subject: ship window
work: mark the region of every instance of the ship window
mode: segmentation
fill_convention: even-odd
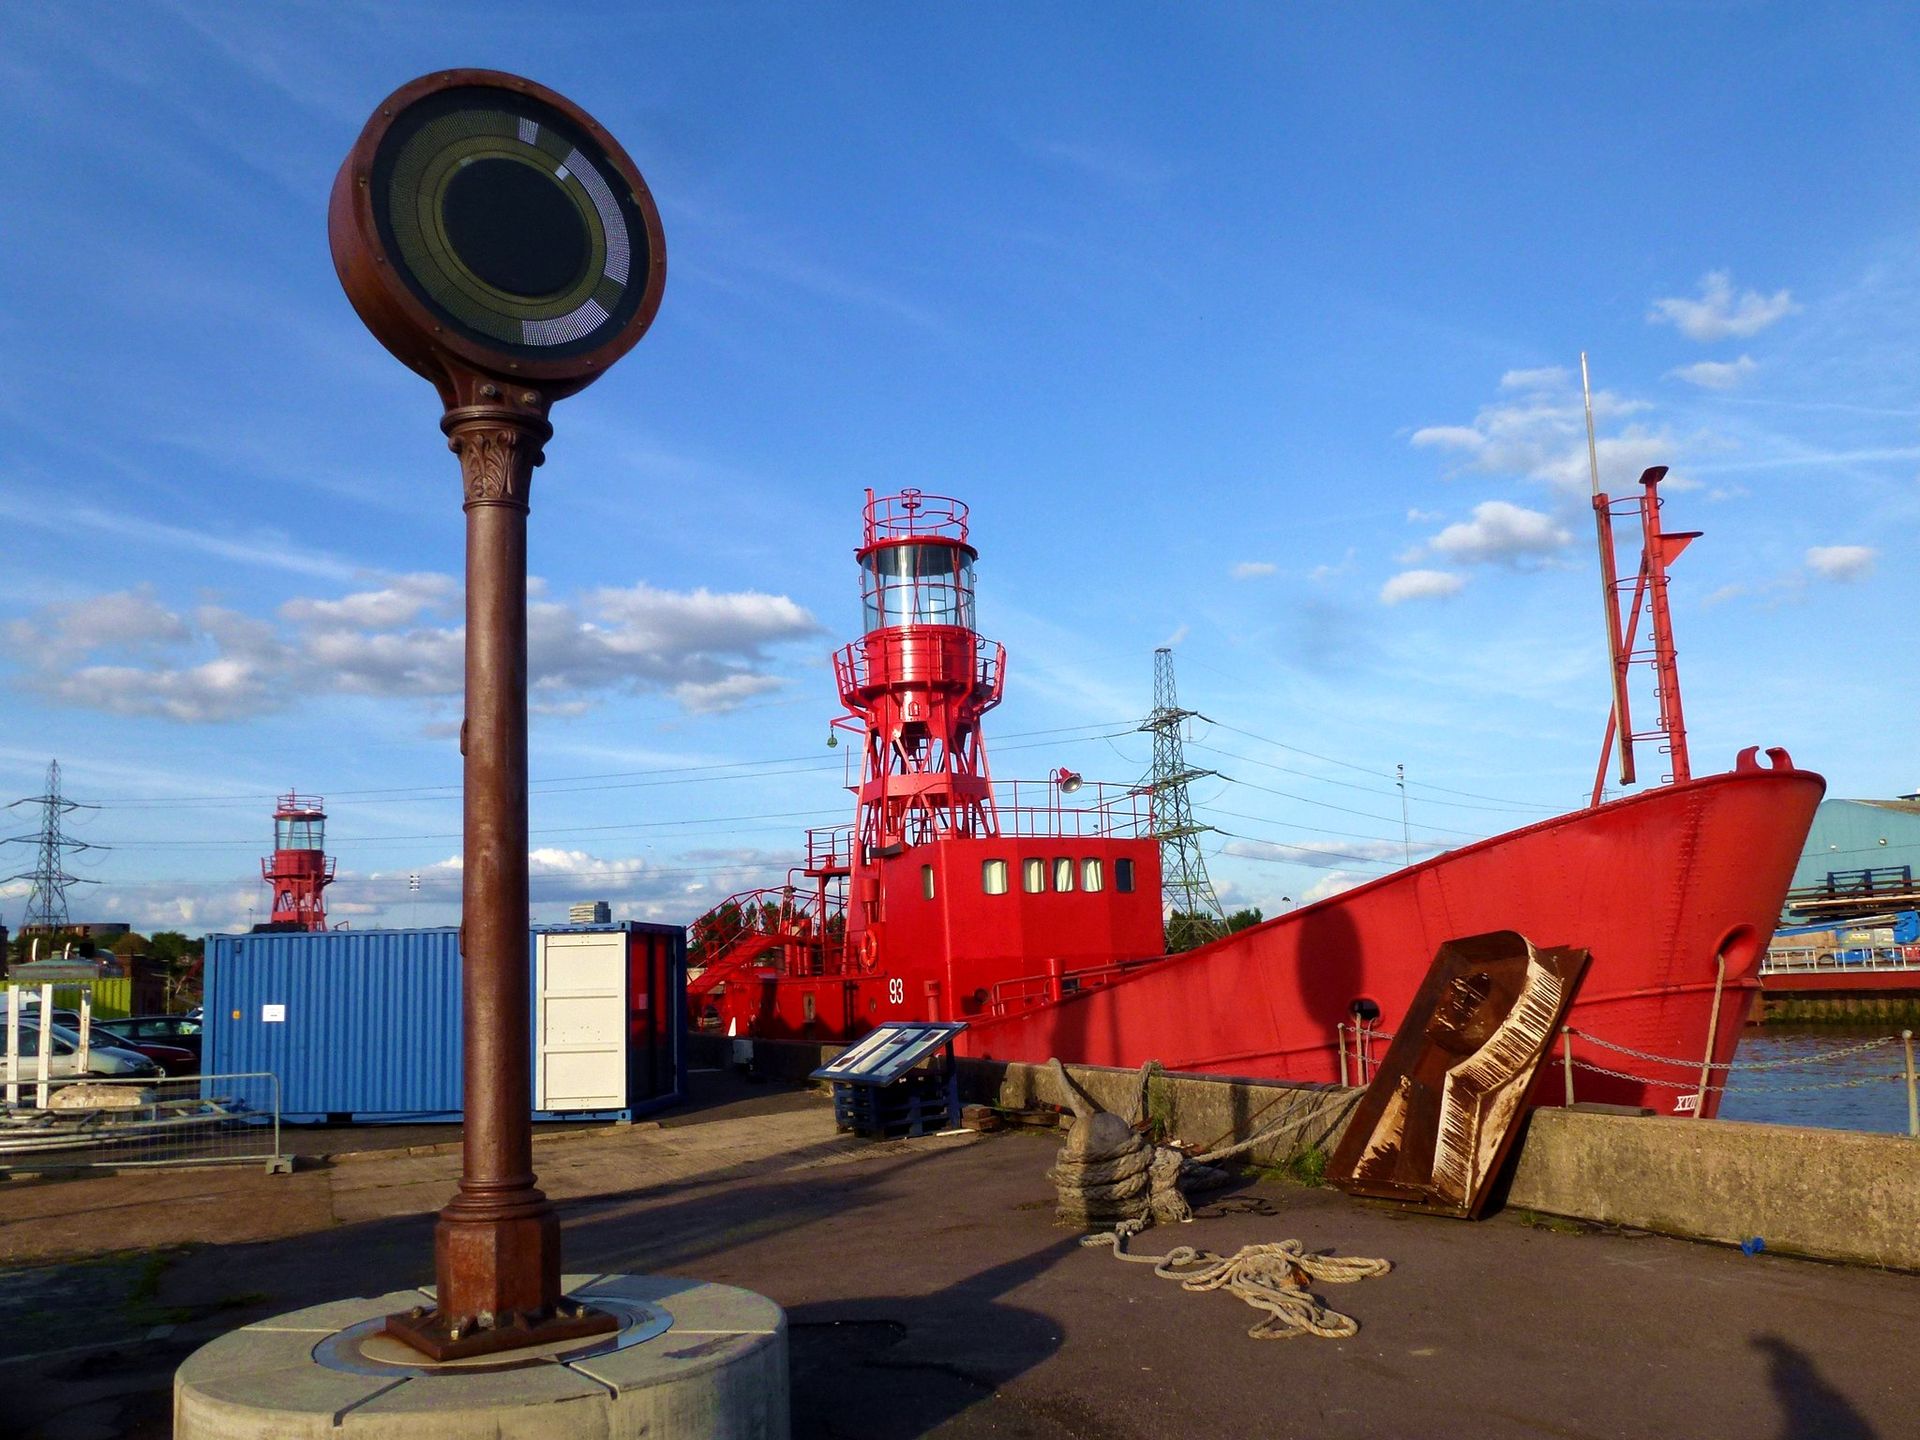
[[[1046,865],[1044,860],[1037,857],[1023,859],[1023,890],[1027,893],[1040,893],[1045,889]]]
[[[1088,892],[1100,892],[1103,888],[1103,868],[1102,861],[1096,857],[1083,858],[1081,871],[1082,889]]]
[[[1070,857],[1058,857],[1053,862],[1053,890],[1060,892],[1070,892],[1074,889],[1075,869],[1074,860]]]
[[[1134,861],[1129,858],[1118,858],[1115,865],[1115,880],[1116,890],[1122,893],[1131,893],[1134,889]]]
[[[923,898],[931,901],[935,896],[935,876],[934,867],[930,865],[921,865],[921,887]]]
[[[988,859],[983,862],[982,871],[982,882],[984,893],[991,895],[1005,894],[1008,889],[1008,875],[1007,862],[1003,859]]]

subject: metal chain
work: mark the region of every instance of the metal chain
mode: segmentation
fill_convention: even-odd
[[[1822,1062],[1899,1043],[1900,1036],[1889,1036],[1813,1055],[1765,1061],[1734,1061],[1712,1064],[1714,1070],[1767,1071],[1790,1065]],[[1704,1089],[1717,1093],[1792,1093],[1843,1089],[1906,1080],[1906,1071],[1898,1070],[1841,1081],[1766,1087],[1765,1092],[1730,1084],[1707,1084]],[[1685,1092],[1703,1089],[1697,1080],[1679,1081],[1662,1079],[1604,1067],[1575,1057],[1572,1062],[1575,1068],[1623,1080]],[[1697,1071],[1701,1061],[1669,1058],[1606,1041],[1568,1026],[1564,1034],[1577,1037],[1599,1047],[1635,1058]],[[1369,1039],[1392,1040],[1391,1033],[1376,1030],[1369,1032]]]
[[[1710,1068],[1718,1070],[1740,1070],[1761,1071],[1795,1065],[1826,1062],[1841,1057],[1899,1043],[1899,1036],[1889,1036],[1811,1055],[1759,1061],[1714,1062]],[[1700,1059],[1677,1059],[1639,1050],[1601,1039],[1581,1030],[1567,1027],[1566,1034],[1576,1036],[1598,1047],[1634,1058],[1697,1071],[1701,1064]],[[1681,1088],[1697,1088],[1695,1084],[1689,1083]]]
[[[1811,1084],[1767,1087],[1764,1091],[1729,1085],[1706,1085],[1704,1089],[1719,1093],[1733,1093],[1770,1094],[1855,1088],[1871,1084],[1906,1080],[1904,1070],[1866,1076],[1844,1081]],[[1637,1083],[1682,1091],[1696,1091],[1702,1088],[1697,1081],[1684,1082],[1655,1078],[1612,1069],[1577,1059],[1572,1062],[1576,1068]]]

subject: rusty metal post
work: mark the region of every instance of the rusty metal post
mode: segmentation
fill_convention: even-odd
[[[531,479],[551,430],[543,420],[501,408],[473,406],[450,409],[441,422],[462,467],[466,521],[465,715],[462,727],[464,806],[462,953],[465,1120],[461,1185],[436,1224],[435,1256],[440,1311],[453,1319],[523,1313],[549,1314],[559,1299],[557,1219],[535,1180],[531,1160],[527,966],[528,927],[526,701],[526,530]]]
[[[465,715],[461,732],[464,778],[462,1029],[465,1109],[461,1179],[435,1226],[435,1310],[389,1321],[396,1333],[438,1359],[614,1330],[614,1317],[561,1303],[559,1220],[533,1172],[531,1145],[527,723],[526,533],[531,478],[551,433],[538,392],[524,391],[524,409],[502,404],[457,405],[446,412],[441,425],[461,463],[466,519]]]

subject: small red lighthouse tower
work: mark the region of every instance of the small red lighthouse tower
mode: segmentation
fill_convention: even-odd
[[[325,814],[320,796],[302,796],[290,791],[279,799],[275,815],[275,852],[262,861],[262,873],[273,892],[270,922],[273,927],[317,931],[326,929],[323,892],[334,878],[334,861],[324,853]]]
[[[877,500],[868,490],[863,544],[856,553],[861,568],[865,635],[834,657],[842,702],[865,733],[865,763],[858,794],[854,869],[935,839],[993,835],[998,828],[979,719],[1001,699],[1005,650],[976,634],[973,568],[978,552],[968,543],[967,508],[962,502],[910,490]]]

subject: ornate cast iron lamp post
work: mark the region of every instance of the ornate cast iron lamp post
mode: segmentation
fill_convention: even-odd
[[[616,1329],[615,1319],[562,1299],[558,1219],[532,1172],[528,977],[526,530],[531,474],[542,461],[551,403],[587,386],[639,340],[659,307],[665,276],[664,240],[655,203],[633,161],[587,113],[550,89],[502,72],[457,69],[413,80],[380,104],[337,173],[329,209],[330,246],[342,285],[365,325],[395,356],[436,385],[445,408],[440,424],[461,464],[467,529],[462,952],[465,1122],[461,1184],[435,1225],[436,1308],[389,1318],[388,1329],[436,1360],[523,1347]]]

